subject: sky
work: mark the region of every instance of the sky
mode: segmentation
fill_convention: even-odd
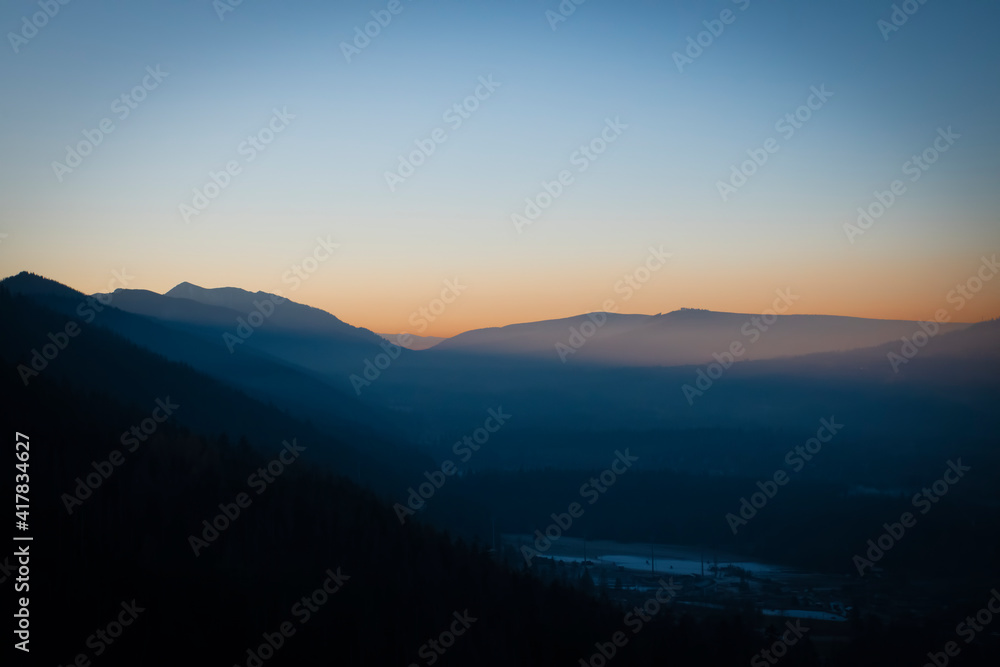
[[[514,0],[359,2],[189,0],[155,3],[97,0],[11,1],[0,7],[0,118],[0,275],[30,270],[88,293],[106,291],[118,270],[130,276],[127,287],[165,292],[180,282],[278,293],[376,331],[446,336],[479,327],[564,317],[603,309],[610,298],[618,312],[653,314],[688,307],[759,314],[786,288],[799,296],[792,312],[926,320],[943,307],[956,322],[1000,316],[1000,282],[975,278],[984,260],[1000,250],[1000,86],[1000,46],[994,36],[1000,5],[970,0],[896,4],[876,1],[705,0],[685,2]],[[970,279],[976,290],[959,311],[947,296]],[[418,332],[415,313],[434,307],[434,319]],[[859,225],[859,208],[876,214]]]

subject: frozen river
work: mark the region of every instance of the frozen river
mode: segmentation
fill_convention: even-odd
[[[623,543],[603,540],[587,541],[578,538],[562,537],[552,543],[547,551],[539,553],[539,557],[545,557],[568,562],[582,562],[586,559],[595,563],[624,568],[629,571],[661,574],[684,575],[699,575],[711,573],[710,568],[717,563],[719,567],[734,566],[744,569],[759,577],[778,577],[796,573],[790,568],[747,560],[720,551],[704,550],[683,546],[642,543]],[[527,535],[503,535],[503,541],[518,548],[523,544],[534,549],[534,537]]]

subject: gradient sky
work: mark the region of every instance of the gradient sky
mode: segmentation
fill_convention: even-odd
[[[892,14],[891,1],[804,2],[767,0],[672,2],[588,0],[553,31],[544,12],[558,9],[558,0],[482,1],[402,0],[402,11],[348,64],[340,46],[389,2],[244,1],[221,20],[209,0],[154,3],[72,0],[15,53],[9,37],[39,5],[18,0],[0,8],[0,82],[0,275],[30,270],[88,292],[105,291],[116,268],[136,276],[128,287],[165,291],[180,282],[270,291],[328,310],[348,322],[383,332],[412,331],[410,316],[438,296],[447,278],[468,287],[423,334],[451,335],[467,329],[580,314],[614,297],[621,312],[658,313],[685,307],[756,313],[772,304],[775,289],[789,287],[801,297],[793,312],[926,320],[1000,245],[1000,86],[997,2],[930,0],[885,40],[876,23]],[[842,228],[896,178],[906,181],[907,192],[852,245]],[[177,208],[232,159],[243,169],[202,214],[185,223]],[[532,225],[517,233],[510,218],[565,168],[575,181]],[[437,127],[449,138],[393,193],[383,175]],[[716,184],[771,136],[781,148],[725,203]],[[949,126],[962,137],[915,183],[902,173],[902,165]],[[116,128],[60,183],[51,166],[106,117]],[[629,126],[583,174],[569,162],[575,150],[599,135],[607,117]],[[736,19],[680,73],[672,57],[726,8]],[[252,163],[239,153],[240,143],[266,125],[276,107],[296,117]],[[614,284],[644,262],[651,244],[673,255],[627,302]],[[787,141],[774,126],[822,84],[834,95]],[[281,277],[314,251],[318,236],[341,244],[336,253],[294,291]],[[170,74],[123,120],[111,109],[114,100],[142,82],[148,65]],[[1000,315],[1000,280],[991,282],[953,319],[970,322]],[[500,86],[455,130],[442,117],[490,75]]]

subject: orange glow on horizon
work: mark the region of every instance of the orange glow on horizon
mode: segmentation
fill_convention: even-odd
[[[977,256],[935,261],[932,273],[922,258],[898,259],[890,265],[874,261],[841,262],[835,271],[817,262],[786,262],[730,263],[725,273],[718,269],[724,262],[708,266],[679,257],[631,289],[625,279],[638,263],[613,262],[625,270],[597,266],[588,271],[573,270],[569,263],[552,264],[530,271],[492,266],[417,279],[404,267],[380,274],[351,265],[331,266],[294,289],[282,283],[281,276],[247,265],[241,273],[220,265],[189,271],[170,264],[170,257],[156,260],[141,268],[125,268],[135,277],[126,287],[163,293],[185,280],[207,288],[230,286],[254,291],[279,292],[289,299],[328,311],[346,323],[380,333],[448,337],[474,329],[564,318],[609,308],[619,313],[640,314],[667,313],[684,307],[759,315],[774,302],[776,289],[789,289],[798,297],[788,314],[818,314],[879,319],[922,320],[932,319],[938,309],[945,309],[952,322],[972,323],[1000,316],[1000,279],[981,281],[975,276],[983,264]],[[98,272],[49,260],[31,271],[87,293],[108,291],[112,269]],[[445,305],[442,294],[457,276],[460,293]],[[967,283],[971,298],[960,297],[957,288]],[[970,292],[979,282],[979,292]]]

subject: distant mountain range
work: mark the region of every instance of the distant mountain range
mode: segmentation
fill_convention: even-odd
[[[445,448],[483,420],[487,410],[501,408],[516,415],[504,432],[509,443],[480,453],[477,462],[498,466],[577,465],[582,461],[600,462],[609,433],[677,433],[690,429],[793,429],[815,420],[835,404],[872,436],[939,433],[955,419],[963,418],[968,433],[979,433],[992,399],[1000,365],[1000,321],[942,325],[929,342],[918,322],[815,315],[764,316],[686,309],[658,315],[591,313],[569,318],[474,330],[443,340],[414,336],[406,349],[395,348],[396,335],[380,335],[344,322],[332,314],[270,294],[231,288],[208,289],[184,282],[164,295],[139,289],[89,296],[36,275],[23,273],[2,281],[4,287],[76,321],[82,306],[106,304],[93,323],[170,360],[180,362],[323,429],[356,433],[355,441],[375,443],[389,439],[431,450]],[[893,367],[889,358],[915,338],[922,343],[913,358]],[[956,388],[962,388],[962,418],[939,407],[957,404]],[[7,352],[21,360],[43,338]],[[644,460],[673,461],[657,444]],[[895,413],[871,408],[889,403],[897,407]],[[559,433],[562,445],[554,448],[550,433]]]
[[[716,355],[731,354],[734,347],[742,352],[734,356],[737,361],[770,359],[872,347],[909,337],[920,330],[918,321],[882,320],[820,315],[779,315],[769,316],[683,309],[660,315],[627,315],[611,313],[592,313],[568,318],[469,331],[444,341],[434,348],[438,352],[459,352],[498,355],[560,358],[568,362],[587,362],[621,366],[671,366],[712,362]],[[938,334],[966,329],[969,324],[943,324]]]
[[[573,317],[472,330],[450,338],[396,334],[379,334],[344,322],[332,314],[267,292],[253,292],[233,287],[205,288],[184,281],[164,294],[138,289],[119,289],[111,293],[91,295],[96,301],[114,306],[112,310],[141,316],[147,320],[128,320],[115,315],[106,318],[137,343],[222,376],[256,375],[254,365],[278,364],[315,377],[344,393],[359,393],[349,379],[389,349],[404,367],[412,361],[419,367],[474,357],[480,361],[520,358],[524,362],[557,362],[618,367],[655,367],[706,364],[731,357],[736,363],[878,348],[922,335],[921,322],[820,315],[757,315],[686,309],[654,315],[595,312]],[[86,298],[74,290],[26,272],[2,281],[12,291],[55,300]],[[941,323],[934,337],[970,328],[965,323]],[[150,320],[175,333],[166,338],[144,324]],[[248,388],[264,389],[269,379],[258,386],[251,381]],[[182,335],[194,337],[182,342]]]
[[[343,381],[382,351],[385,340],[411,351],[559,360],[569,363],[586,363],[625,367],[670,366],[707,363],[732,353],[735,361],[763,360],[876,347],[919,333],[920,322],[820,315],[759,315],[684,309],[657,315],[620,314],[597,312],[559,319],[472,330],[450,338],[378,333],[348,324],[328,312],[264,292],[252,292],[232,287],[207,289],[185,281],[162,295],[147,290],[121,289],[101,297],[110,300],[116,308],[155,319],[222,343],[228,351],[252,350],[287,362],[328,378],[339,378],[338,387],[354,389]],[[965,329],[967,323],[940,324],[939,335]]]
[[[403,334],[379,334],[344,322],[329,312],[265,292],[252,292],[235,287],[205,288],[184,281],[164,294],[138,289],[122,289],[90,297],[119,310],[148,318],[174,331],[192,335],[216,351],[291,364],[344,390],[353,389],[346,379],[374,357],[397,345],[406,349],[400,354],[406,360],[413,351],[441,357],[517,358],[624,367],[650,367],[707,364],[732,354],[734,361],[777,359],[874,348],[922,335],[921,322],[807,314],[769,315],[730,313],[687,308],[663,314],[651,315],[596,312],[572,317],[471,330],[449,338]],[[48,299],[82,299],[87,297],[64,285],[25,272],[2,281],[11,291]],[[940,324],[934,337],[970,328],[970,323]],[[124,329],[141,343],[144,333],[123,323]],[[166,344],[160,351],[168,354],[171,345]]]

